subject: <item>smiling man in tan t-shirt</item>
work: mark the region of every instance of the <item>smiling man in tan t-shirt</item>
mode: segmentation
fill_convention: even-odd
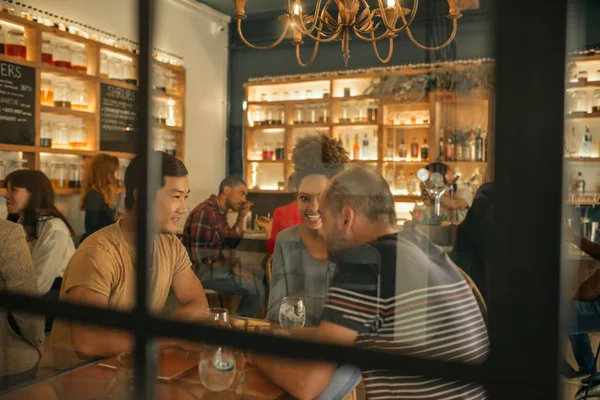
[[[134,242],[137,188],[141,179],[141,169],[140,160],[136,158],[130,163],[125,175],[126,197],[126,213],[120,221],[97,232],[86,239],[73,256],[64,274],[60,297],[62,300],[121,310],[130,310],[135,306],[136,254]],[[208,307],[202,285],[191,269],[191,262],[185,248],[174,234],[177,226],[187,209],[187,200],[189,193],[188,173],[182,161],[165,153],[159,153],[162,160],[162,186],[157,193],[155,214],[160,230],[153,241],[153,262],[149,292],[151,298],[150,305],[152,310],[158,312],[163,308],[171,287],[181,307],[172,314],[176,318],[189,319],[200,319]],[[71,368],[91,358],[113,356],[132,349],[134,342],[130,334],[125,332],[58,320],[54,327],[51,339],[55,367],[59,369]]]

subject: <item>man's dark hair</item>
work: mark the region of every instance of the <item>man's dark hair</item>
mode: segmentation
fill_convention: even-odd
[[[387,182],[381,175],[362,168],[352,168],[340,173],[332,180],[328,189],[325,194],[325,200],[335,214],[340,213],[344,206],[350,206],[364,216],[371,222],[384,223],[395,226],[396,222],[394,199]]]
[[[247,186],[246,182],[240,177],[235,175],[232,175],[227,177],[220,183],[219,188],[219,194],[223,193],[225,188],[228,187],[233,188],[238,185],[241,184]]]
[[[125,206],[127,210],[131,210],[135,204],[134,191],[135,189],[139,188],[142,177],[143,168],[139,156],[136,156],[131,162],[127,168],[125,174],[125,187],[126,191]],[[161,158],[161,166],[160,187],[164,186],[165,182],[165,177],[184,177],[188,175],[188,171],[183,162],[177,158],[164,152],[155,151],[153,153]]]

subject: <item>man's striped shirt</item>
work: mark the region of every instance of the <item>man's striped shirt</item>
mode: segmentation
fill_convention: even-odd
[[[418,357],[470,363],[480,363],[486,358],[489,348],[487,330],[479,308],[470,288],[442,249],[434,245],[419,230],[411,230],[381,238],[373,243],[347,252],[340,264],[329,292],[322,319],[360,332],[355,344],[359,348],[373,349]],[[455,382],[423,376],[400,375],[393,372],[381,370],[362,371],[369,399],[404,399],[437,400],[481,399],[486,398],[485,390],[479,384]]]

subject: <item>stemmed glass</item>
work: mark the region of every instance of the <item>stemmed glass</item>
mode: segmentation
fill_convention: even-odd
[[[303,299],[300,297],[289,296],[283,298],[279,313],[279,319],[281,327],[285,329],[303,327],[306,319],[306,314]]]
[[[199,367],[199,375],[202,383],[210,392],[221,392],[226,390],[230,387],[234,380],[236,375],[236,361],[235,356],[232,350],[221,346],[207,346],[202,349]],[[208,324],[226,328],[230,328],[227,309],[211,308],[206,312],[206,319]]]

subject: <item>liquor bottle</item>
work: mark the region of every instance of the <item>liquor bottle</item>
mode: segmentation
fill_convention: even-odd
[[[481,126],[478,127],[477,135],[475,139],[475,161],[481,162],[484,161],[483,143],[483,139],[482,135]]]
[[[417,140],[415,136],[410,146],[410,156],[412,161],[417,161],[417,160],[419,156],[419,145]]]
[[[409,179],[407,185],[407,190],[409,195],[417,195],[417,196],[421,194],[420,185],[420,183],[414,173],[409,174]]]
[[[378,139],[378,133],[377,129],[374,129],[372,134],[372,138],[370,141],[370,152],[369,159],[373,160],[377,160],[379,159],[378,148],[379,150]]]
[[[442,128],[440,135],[438,151],[438,161],[444,161],[445,159],[445,151],[443,130]]]
[[[476,161],[476,148],[475,137],[475,133],[473,130],[469,133],[468,144],[468,157],[467,155],[468,161]]]
[[[424,143],[421,147],[421,161],[428,161],[429,159],[429,149],[428,140],[426,139],[424,139]]]
[[[583,136],[582,145],[580,153],[580,156],[583,157],[587,158],[592,157],[593,147],[593,143],[592,134],[590,130],[589,126],[586,126],[586,130]]]
[[[398,148],[398,154],[401,162],[402,161],[406,161],[407,157],[407,147],[403,138],[401,141],[401,143]]]
[[[393,141],[391,140],[389,140],[387,145],[386,152],[386,160],[392,161],[394,157]]]
[[[408,193],[407,186],[407,182],[404,171],[402,168],[396,180],[396,184],[395,186],[396,192],[401,195],[407,195]]]
[[[360,150],[359,137],[357,133],[355,136],[355,141],[353,147],[353,160],[359,160],[360,158]]]
[[[362,141],[362,147],[361,152],[362,154],[361,159],[366,160],[368,160],[370,157],[370,149],[368,136],[366,133]]]
[[[388,167],[387,169],[386,176],[386,180],[392,191],[393,191],[394,181],[394,177],[393,173],[392,168]]]
[[[575,179],[574,188],[576,193],[578,194],[582,194],[585,192],[585,188],[586,184],[585,180],[584,180],[581,172],[578,172],[578,175],[576,181]]]
[[[454,145],[452,137],[448,137],[446,145],[444,155],[445,153],[445,157],[444,157],[446,161],[454,161]]]

